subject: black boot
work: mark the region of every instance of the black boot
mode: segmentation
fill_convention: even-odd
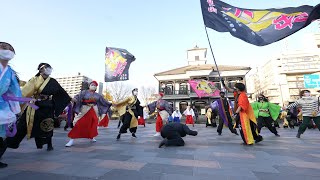
[[[132,133],[132,137],[137,138],[135,134],[136,133]]]
[[[52,138],[48,138],[47,141],[48,145],[47,143],[47,151],[51,151],[55,149],[53,148],[52,143]]]
[[[165,139],[161,141],[158,147],[160,148],[164,145],[165,145],[167,140]]]
[[[42,138],[35,138],[35,142],[37,147],[37,149],[43,149],[43,143]]]
[[[116,139],[119,140],[121,136],[121,134],[119,133]]]
[[[5,168],[9,165],[8,164],[0,162],[0,169]]]
[[[302,133],[297,132],[299,133],[295,136],[298,138],[300,138],[301,134]]]
[[[3,140],[3,138],[0,138],[0,158],[1,160],[2,156],[6,150],[7,149],[7,145],[6,140]],[[0,169],[3,168],[7,167],[8,165],[4,163],[0,162]]]
[[[239,136],[239,134],[238,134],[236,129],[235,128],[233,134],[234,132],[234,134]]]

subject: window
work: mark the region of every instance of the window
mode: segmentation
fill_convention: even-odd
[[[318,44],[317,47],[320,48],[320,44]]]
[[[195,56],[195,60],[199,60],[199,56]]]

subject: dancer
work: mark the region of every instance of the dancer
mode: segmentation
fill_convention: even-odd
[[[158,114],[157,112],[156,127],[156,134],[153,136],[160,136],[160,132],[163,125],[163,124],[167,122],[168,118],[168,117],[172,115],[172,108],[167,101],[166,101],[162,99],[164,95],[163,93],[159,93],[157,100],[152,103],[148,105],[147,105],[150,114],[155,112],[157,110]]]
[[[17,134],[13,137],[7,138],[7,143],[8,147],[16,149],[27,134],[28,139],[35,137],[35,142],[38,149],[42,149],[44,144],[47,144],[47,151],[53,150],[52,141],[54,125],[53,117],[58,117],[63,111],[70,101],[71,99],[67,93],[60,85],[55,79],[50,77],[52,71],[52,67],[46,63],[40,63],[38,67],[38,73],[32,78],[28,81],[22,89],[22,93],[23,97],[30,97],[34,98],[33,102],[40,108],[36,110],[30,106],[27,107],[22,115],[19,119],[17,126]]]
[[[225,92],[224,91],[220,91],[220,99],[216,101],[211,104],[211,109],[214,110],[217,108],[218,108],[219,116],[220,116],[219,121],[219,125],[217,129],[218,134],[221,135],[222,133],[223,125],[227,126],[231,132],[232,133],[238,135],[237,131],[236,130],[233,126],[232,122],[232,118],[231,118],[233,113],[232,112],[230,104],[231,104],[225,96]]]
[[[186,120],[185,124],[187,125],[188,124],[192,124],[194,128],[194,120],[195,114],[193,110],[190,106],[187,106],[187,109],[182,113],[186,116]]]
[[[169,123],[165,125],[164,125],[162,129],[161,130],[161,136],[164,138],[159,145],[159,147],[160,149],[163,145],[168,146],[184,146],[185,144],[184,140],[181,138],[187,135],[189,135],[196,136],[198,133],[199,132],[190,130],[188,126],[180,123]]]
[[[213,124],[211,120],[212,120],[212,109],[209,107],[208,106],[206,113],[206,119],[207,119],[206,123],[206,127],[211,126],[213,127]]]
[[[257,128],[257,122],[252,108],[248,100],[248,98],[245,92],[245,85],[242,83],[236,83],[235,85],[234,92],[235,102],[234,106],[234,110],[235,114],[233,116],[236,121],[236,126],[239,127],[241,136],[244,142],[244,145],[252,145],[256,142],[257,143],[263,140],[263,137],[259,135]],[[222,84],[227,90],[232,92],[232,89],[228,87],[225,85],[223,80],[222,79]]]
[[[124,101],[117,103],[114,104],[118,111],[120,115],[123,124],[122,125],[120,129],[117,138],[118,141],[121,138],[121,134],[126,133],[128,128],[132,135],[132,137],[136,137],[135,133],[137,132],[138,120],[142,115],[143,117],[143,108],[140,104],[140,102],[138,98],[137,99],[138,93],[138,89],[136,88],[132,90],[132,96],[128,97]]]
[[[254,114],[258,121],[258,131],[260,134],[263,124],[276,136],[280,137],[280,136],[277,131],[275,126],[275,122],[273,122],[277,120],[281,108],[280,106],[269,102],[267,98],[263,95],[261,93],[258,97],[258,102],[251,103],[251,105],[254,111]]]
[[[177,107],[176,109],[172,114],[173,122],[181,123],[180,122],[180,118],[181,120],[182,115]]]
[[[110,109],[112,104],[105,100],[103,96],[95,92],[96,91],[98,84],[96,81],[92,81],[89,85],[89,90],[82,91],[73,99],[76,103],[75,111],[77,114],[73,122],[74,128],[68,133],[68,137],[70,138],[69,142],[64,146],[68,147],[72,147],[74,143],[74,139],[85,138],[91,139],[92,142],[96,142],[95,138],[98,134],[97,128],[100,115],[103,119]]]
[[[3,96],[6,95],[16,97],[20,97],[22,96],[20,88],[17,77],[15,72],[8,64],[9,61],[14,58],[15,52],[14,48],[9,44],[5,42],[0,42],[0,85],[1,83],[0,90],[0,160],[7,149],[6,137],[11,135],[7,134],[10,133],[9,129],[10,127],[14,128],[16,120],[16,114],[20,113],[21,110],[18,102],[9,101],[4,99]],[[9,166],[5,163],[0,162],[0,169]]]
[[[318,100],[316,97],[312,97],[309,90],[302,90],[300,93],[300,97],[302,98],[298,99],[295,103],[289,105],[286,109],[289,109],[293,107],[300,106],[301,106],[302,110],[302,114],[303,118],[302,124],[300,126],[297,134],[296,137],[299,138],[301,137],[301,134],[303,134],[310,123],[311,119],[313,119],[319,130],[320,132],[320,116]]]

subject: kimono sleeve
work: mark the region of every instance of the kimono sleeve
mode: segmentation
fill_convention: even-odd
[[[53,95],[52,99],[54,103],[55,116],[57,117],[62,113],[65,108],[66,107],[67,107],[71,100],[71,98],[65,90],[61,87],[59,83],[55,81],[56,87],[57,88],[55,93]]]
[[[241,107],[241,108],[243,111],[247,111],[250,105],[247,97],[245,94],[241,93],[239,96],[238,102],[238,106]]]
[[[32,97],[34,95],[35,89],[36,78],[34,77],[32,78],[25,84],[21,90],[22,92],[22,96],[25,97]]]
[[[214,110],[218,107],[218,103],[219,102],[215,101],[211,103],[210,106],[211,109]]]
[[[110,106],[111,108],[112,104],[104,99],[103,96],[99,95],[99,99],[97,103],[98,105],[98,107],[100,111],[100,115],[105,114],[110,111]]]
[[[272,103],[267,104],[269,105],[269,111],[271,116],[273,120],[277,120],[279,116],[281,108],[280,106]]]
[[[258,103],[256,102],[252,103],[251,102],[252,109],[253,107],[255,117],[258,118],[259,114],[259,112]]]
[[[16,76],[15,72],[12,70],[11,82],[10,85],[6,94],[10,95],[11,96],[17,97],[21,97],[22,95],[20,87],[17,79]],[[21,112],[21,110],[19,102],[15,101],[9,101],[10,108],[14,114],[17,114]]]
[[[165,108],[166,110],[169,114],[171,116],[173,112],[173,108],[172,107],[166,100],[165,103]]]
[[[155,101],[151,103],[147,105],[147,106],[149,110],[149,112],[150,114],[155,112],[156,108],[157,101]]]
[[[137,100],[136,108],[138,112],[138,114],[140,117],[144,117],[144,113],[143,108],[140,104],[140,102],[141,101]]]

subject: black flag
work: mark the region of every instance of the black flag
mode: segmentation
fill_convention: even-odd
[[[259,10],[255,9],[249,9],[234,7],[219,0],[200,0],[204,22],[206,27],[211,28],[219,32],[229,32],[234,36],[247,42],[258,46],[262,46],[270,44],[289,36],[310,24],[311,22],[320,18],[320,4],[314,7],[305,5],[298,7],[290,7],[279,9],[263,9]]]
[[[131,64],[135,59],[135,57],[125,49],[108,47],[106,48],[105,57],[105,82],[122,81],[129,80],[129,69]]]

